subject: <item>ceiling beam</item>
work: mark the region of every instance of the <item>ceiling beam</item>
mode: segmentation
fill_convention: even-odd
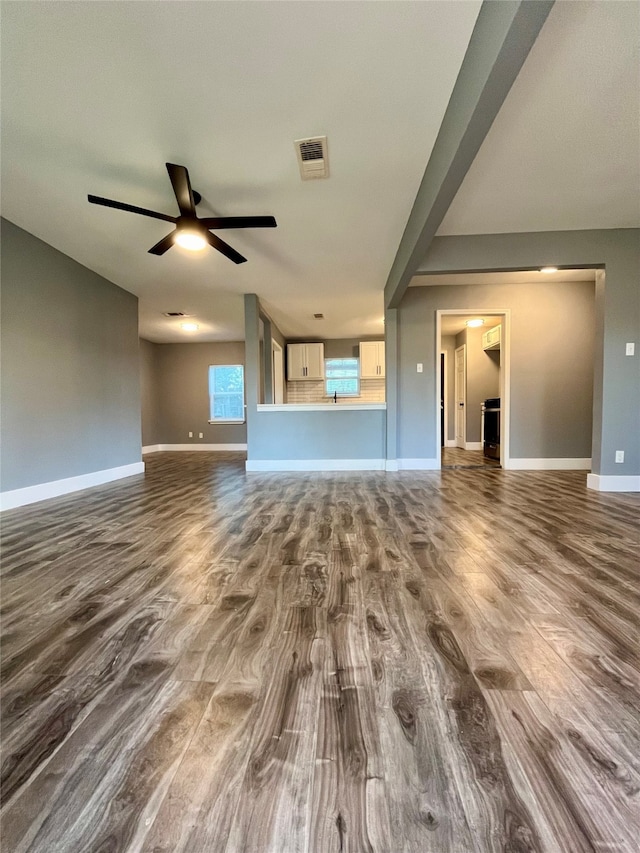
[[[553,5],[555,0],[485,0],[482,5],[454,88],[385,287],[385,307],[397,307],[426,252],[537,37]]]

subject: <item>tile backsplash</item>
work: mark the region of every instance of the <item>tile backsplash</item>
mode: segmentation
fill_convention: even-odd
[[[287,402],[300,404],[307,403],[328,403],[334,398],[325,396],[325,388],[324,381],[316,381],[307,380],[303,381],[290,381],[286,382],[287,392]],[[360,395],[356,397],[338,397],[337,403],[354,403],[359,402],[364,403],[385,402],[385,379],[363,379],[360,383]]]

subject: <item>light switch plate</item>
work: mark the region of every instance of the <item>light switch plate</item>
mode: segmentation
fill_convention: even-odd
[[[633,356],[635,353],[635,343],[633,342],[627,342],[626,345],[625,355],[628,356]]]
[[[417,373],[422,373],[423,371],[423,363],[417,363]]]
[[[624,451],[622,450],[617,450],[615,453],[615,462],[618,463],[624,463]]]

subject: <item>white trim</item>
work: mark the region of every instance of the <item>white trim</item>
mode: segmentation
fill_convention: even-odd
[[[247,451],[247,443],[220,443],[216,444],[194,443],[192,444],[162,444],[149,446],[149,448],[143,447],[143,453],[147,452],[152,453],[154,452],[177,451]]]
[[[399,470],[398,465],[398,460],[389,460],[389,459],[385,461],[385,471],[390,472],[396,472]]]
[[[382,459],[304,459],[300,460],[246,460],[246,472],[300,471],[333,471],[362,470],[385,471],[386,460]]]
[[[437,458],[406,458],[397,460],[398,466],[398,470],[440,470],[440,460]]]
[[[330,403],[298,404],[257,404],[257,412],[289,412],[322,411],[343,411],[347,410],[351,411],[376,410],[386,410],[386,403]]]
[[[511,457],[509,469],[515,470],[590,470],[592,462],[591,458],[515,458]]]
[[[483,450],[483,441],[470,442],[466,441],[464,450]]]
[[[285,381],[284,376],[284,359],[283,348],[277,341],[271,338],[272,350],[272,386],[273,404],[278,405],[284,404]],[[278,388],[276,393],[276,379],[279,378]],[[276,398],[279,396],[280,398],[279,402]],[[277,362],[279,369],[276,369]]]
[[[454,439],[446,439],[444,447],[456,447],[456,440]]]
[[[1,493],[0,498],[0,510],[3,511],[97,486],[123,478],[144,473],[145,468],[144,461],[126,465],[49,482]]]
[[[604,492],[640,492],[640,475],[602,475],[591,473],[587,474],[587,488]]]

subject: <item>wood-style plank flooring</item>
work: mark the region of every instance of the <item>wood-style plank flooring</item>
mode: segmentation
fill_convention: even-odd
[[[485,456],[482,450],[465,450],[455,447],[443,447],[441,450],[441,468],[446,469],[477,468],[500,468],[500,461]]]
[[[147,457],[147,474],[4,514],[2,627],[3,853],[487,853],[637,853],[640,836],[640,776],[639,495],[606,495],[586,490],[584,472],[508,472],[493,469],[432,472],[246,475],[240,454],[168,453]]]

